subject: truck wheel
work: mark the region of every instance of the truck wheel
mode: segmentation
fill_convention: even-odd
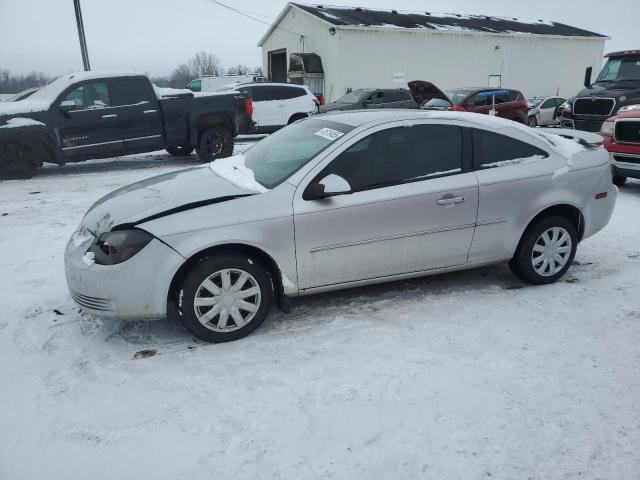
[[[537,127],[537,120],[535,116],[531,116],[529,117],[528,118],[528,126],[533,128]]]
[[[197,152],[200,158],[204,162],[210,162],[220,158],[229,157],[233,152],[234,144],[233,139],[229,131],[221,127],[211,127],[201,133],[197,149]]]
[[[615,175],[613,177],[613,182],[615,186],[621,187],[625,185],[627,181],[627,177],[623,176]]]
[[[28,179],[32,177],[38,167],[42,166],[42,161],[38,159],[38,155],[37,148],[32,148],[32,146],[20,143],[12,143],[8,144],[0,144],[0,179]]]
[[[191,154],[194,150],[195,148],[194,147],[187,144],[183,145],[180,145],[168,147],[167,146],[166,151],[170,154],[174,156],[187,156]]]

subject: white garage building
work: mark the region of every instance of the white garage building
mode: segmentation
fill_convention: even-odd
[[[308,84],[314,92],[323,94],[327,101],[335,100],[351,89],[375,87],[382,88],[406,86],[409,80],[429,80],[443,89],[466,86],[501,86],[519,89],[527,96],[550,95],[572,95],[581,88],[586,67],[591,66],[595,72],[600,70],[606,36],[556,22],[487,16],[401,11],[288,3],[277,19],[260,40],[263,56],[263,69],[272,81]]]

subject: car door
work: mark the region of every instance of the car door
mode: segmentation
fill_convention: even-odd
[[[62,153],[65,158],[100,156],[110,154],[117,154],[123,151],[123,142],[116,109],[112,106],[112,102],[107,80],[97,80],[77,84],[65,91],[54,104],[54,113],[62,147]]]
[[[556,98],[550,98],[544,101],[543,101],[539,108],[540,113],[539,114],[540,118],[539,125],[549,125],[553,123],[553,116],[555,111],[556,105]]]
[[[466,167],[467,150],[463,149],[463,130],[453,125],[396,122],[366,132],[307,175],[296,191],[294,199],[294,216],[299,288],[308,289],[460,265],[466,263],[473,234],[477,210],[477,178]],[[352,193],[318,200],[304,200],[303,195],[306,188],[331,173],[349,181]]]
[[[120,129],[120,134],[124,141],[124,148],[129,151],[138,149],[143,150],[164,147],[162,119],[157,98],[148,80],[142,77],[124,77],[110,80],[110,90],[114,107],[113,113],[118,116],[118,125]]]
[[[540,148],[512,137],[481,129],[471,129],[473,140],[473,164],[479,184],[479,201],[477,223],[469,258],[470,263],[482,263],[507,259],[512,256],[523,229],[531,219],[532,199],[539,199],[549,192],[549,182],[540,182],[540,174],[532,176],[530,168],[536,169],[534,162],[542,162],[550,155]],[[542,169],[543,174],[547,174],[548,170]]]

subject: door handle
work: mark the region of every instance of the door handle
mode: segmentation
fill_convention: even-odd
[[[154,109],[152,110],[147,110],[143,111],[143,114],[150,114],[155,113],[158,111]]]
[[[444,206],[454,206],[452,205],[463,203],[465,200],[465,198],[460,196],[456,197],[452,195],[449,194],[444,196],[436,202],[439,203],[437,204]]]
[[[106,115],[102,115],[103,120],[104,119],[112,118],[116,118],[119,116],[116,114],[104,114]]]

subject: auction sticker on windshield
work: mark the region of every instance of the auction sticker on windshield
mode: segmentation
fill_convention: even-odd
[[[326,127],[314,133],[317,135],[332,141],[344,135],[344,133],[327,127]]]

